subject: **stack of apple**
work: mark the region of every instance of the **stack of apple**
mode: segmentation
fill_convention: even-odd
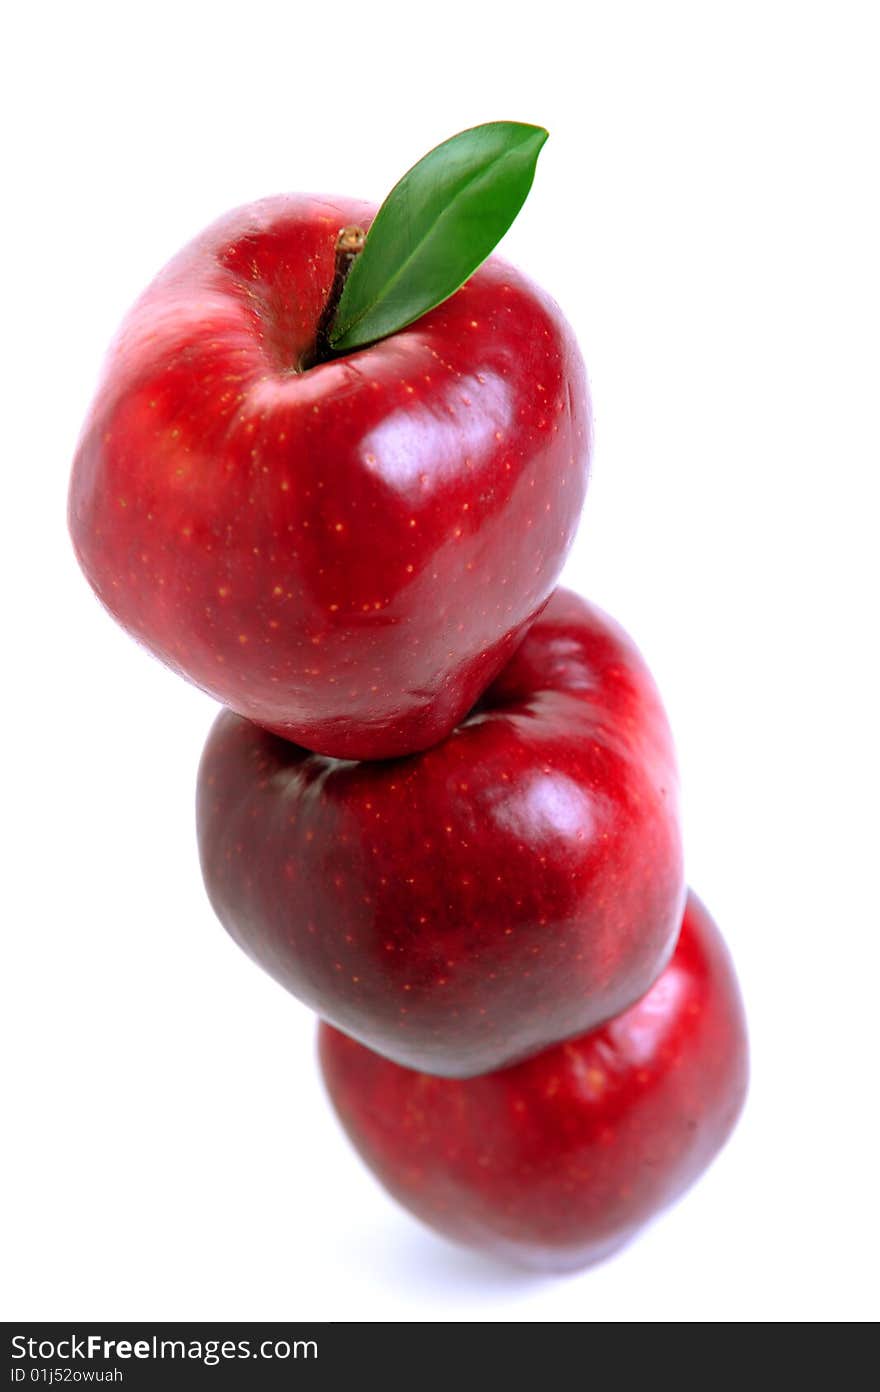
[[[378,213],[352,200],[286,196],[225,216],[170,262],[130,313],[114,345],[74,463],[70,530],[85,574],[112,615],[160,658],[225,703],[204,750],[197,795],[200,850],[209,897],[226,929],[257,962],[322,1017],[319,1054],[330,1095],[351,1140],[390,1192],[440,1232],[530,1264],[566,1269],[604,1257],[697,1177],[727,1137],[742,1106],[747,1048],[737,981],[715,925],[684,885],[673,744],[659,697],[638,651],[614,621],[555,583],[576,530],[587,482],[592,424],[585,375],[575,340],[555,304],[506,263],[487,257],[524,201],[546,133],[535,127],[495,122],[446,141],[404,176]]]

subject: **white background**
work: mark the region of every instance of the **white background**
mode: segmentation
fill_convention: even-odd
[[[878,376],[877,47],[870,4],[442,4],[157,4],[23,6],[3,42],[6,213],[3,222],[3,701],[5,1138],[4,1317],[434,1320],[837,1320],[876,1316],[878,868],[877,629]],[[320,1091],[310,1015],[249,963],[215,923],[199,882],[191,808],[196,764],[215,707],[136,648],[100,610],[75,566],[64,528],[67,470],[105,346],[129,302],[176,248],[227,207],[286,188],[382,197],[411,162],[459,128],[499,117],[549,126],[532,196],[502,249],[558,298],[579,335],[590,370],[596,415],[595,475],[567,579],[616,614],[642,646],[664,693],[681,752],[689,877],[726,932],[740,970],[753,1034],[753,1082],[747,1112],[730,1147],[694,1191],[613,1262],[564,1281],[525,1277],[444,1244],[392,1205],[349,1150]]]

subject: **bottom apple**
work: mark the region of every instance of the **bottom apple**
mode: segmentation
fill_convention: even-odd
[[[642,1000],[601,1027],[510,1067],[467,1079],[442,1078],[410,1070],[379,1055],[326,1024],[320,1026],[319,1051],[326,1086],[342,1124],[361,1156],[395,1198],[445,1236],[528,1266],[562,1271],[590,1264],[609,1255],[695,1180],[726,1141],[741,1110],[747,1086],[748,1052],[742,1003],[732,963],[716,926],[695,895],[687,900],[678,946],[668,966]]]

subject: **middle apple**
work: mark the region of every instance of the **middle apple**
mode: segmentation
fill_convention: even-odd
[[[276,979],[332,1024],[398,1063],[442,1076],[464,1077],[498,1068],[597,1026],[643,996],[673,951],[685,897],[674,750],[666,718],[652,679],[634,644],[610,618],[568,591],[557,590],[541,617],[473,711],[445,741],[419,754],[393,761],[356,764],[310,753],[226,711],[215,722],[203,755],[198,782],[198,831],[202,867],[211,903],[233,938]]]

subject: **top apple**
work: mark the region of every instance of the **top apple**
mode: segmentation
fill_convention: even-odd
[[[342,758],[386,758],[422,750],[446,736],[494,678],[549,598],[572,540],[583,502],[589,465],[590,411],[584,368],[573,335],[555,304],[513,268],[487,254],[525,199],[544,132],[498,122],[455,137],[416,165],[386,200],[338,303],[346,257],[336,251],[341,225],[371,226],[373,209],[350,200],[288,195],[264,200],[224,216],[174,258],[131,310],[115,341],[78,446],[70,492],[70,528],[78,558],[94,590],[116,619],[161,659],[240,714],[316,752]],[[398,273],[383,271],[383,254],[403,259]]]

